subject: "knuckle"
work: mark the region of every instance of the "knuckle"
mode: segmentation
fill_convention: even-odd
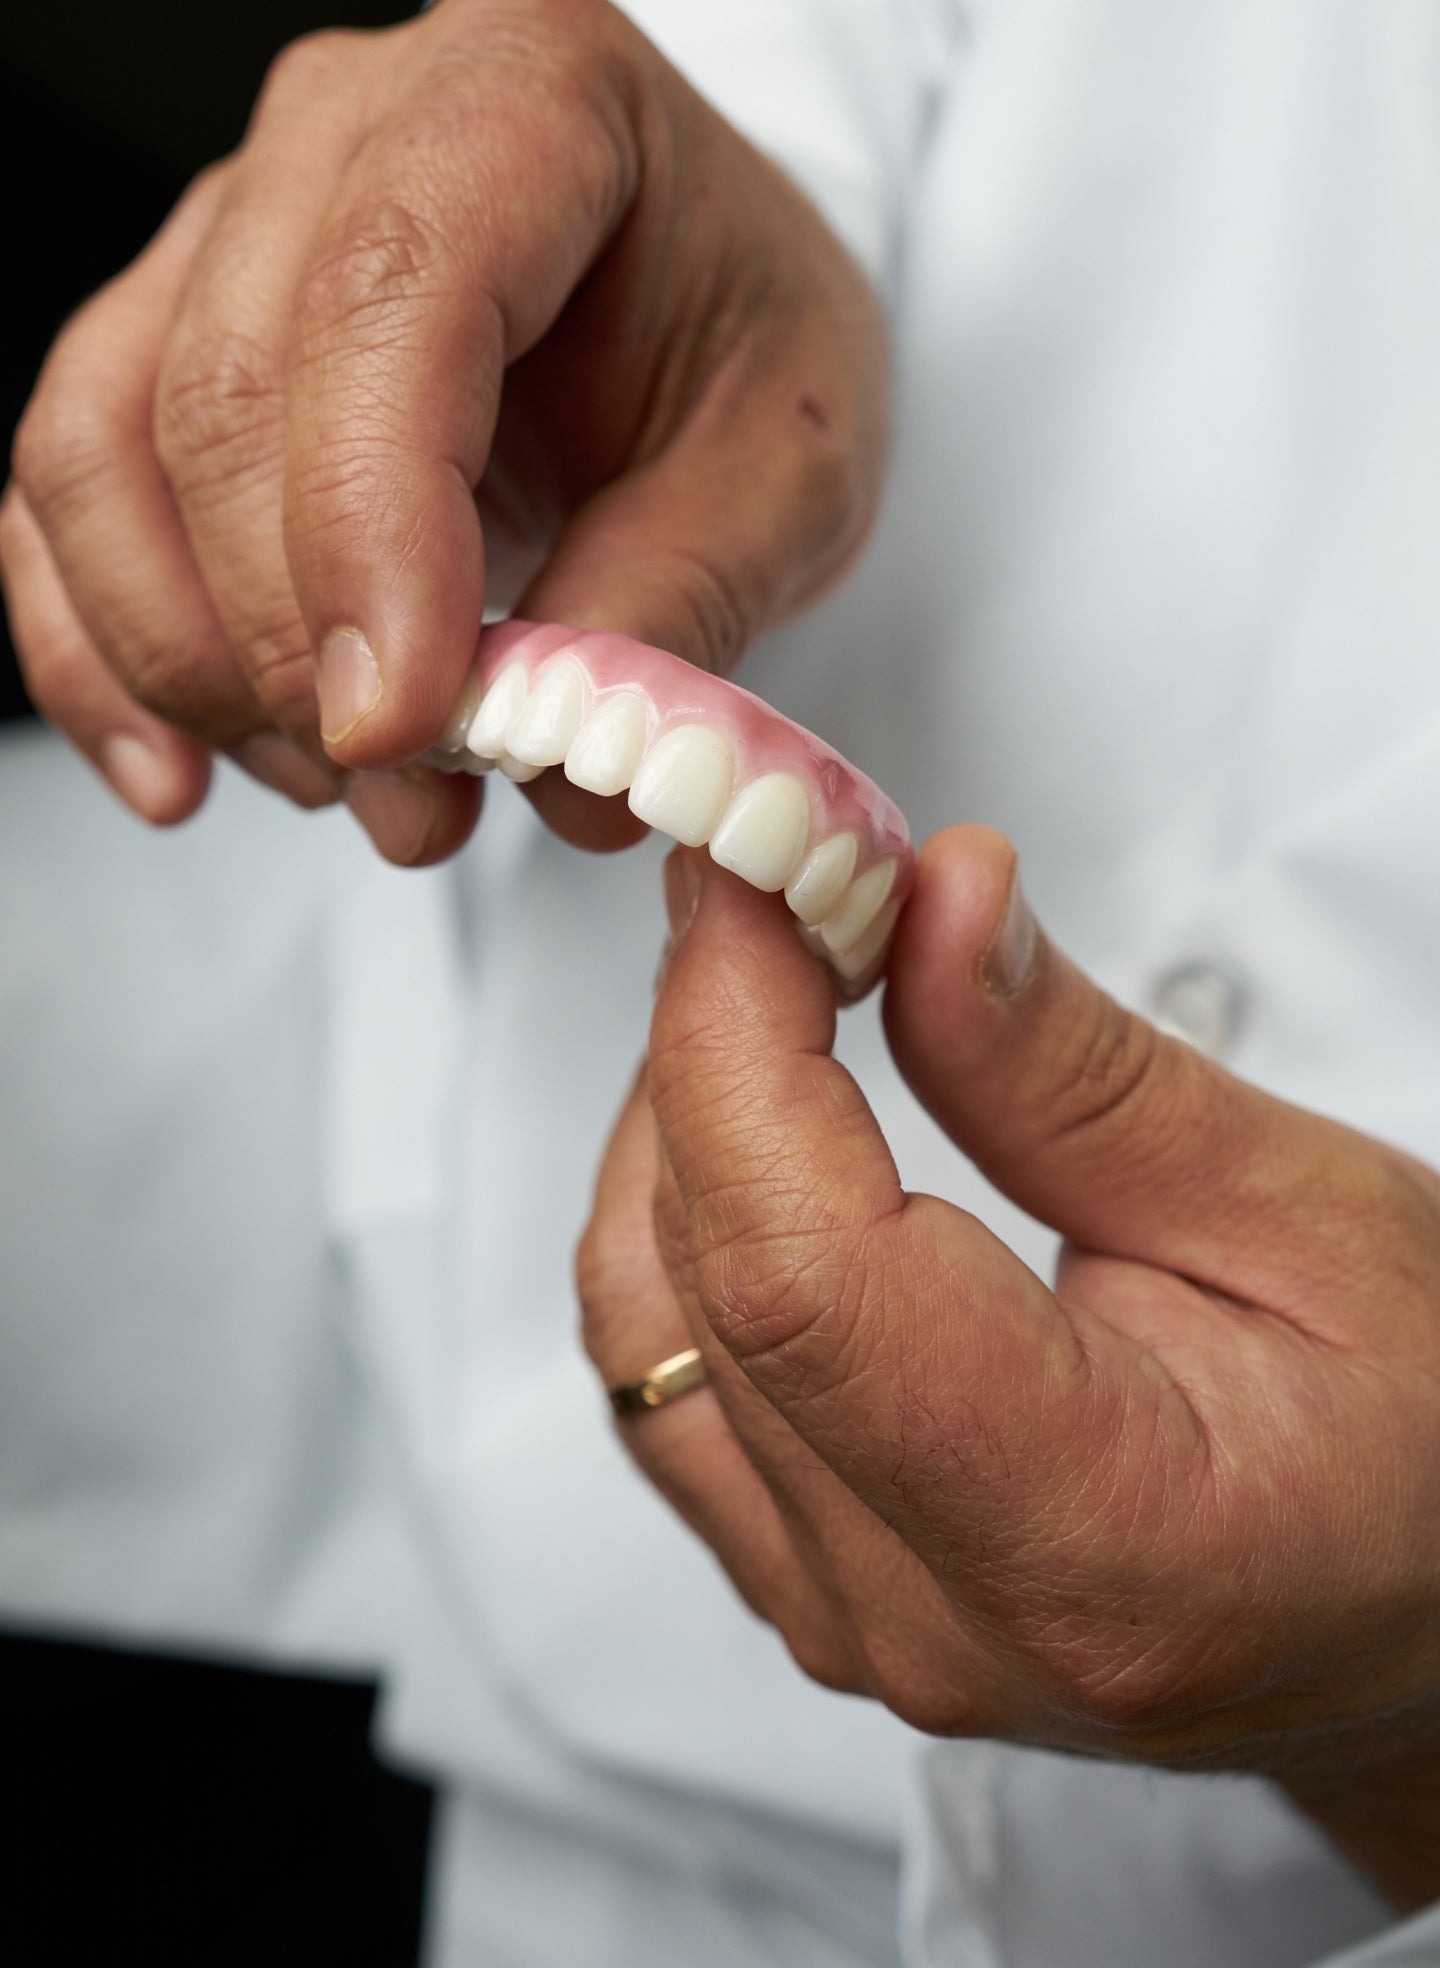
[[[322,346],[337,332],[372,328],[399,310],[406,310],[432,290],[451,256],[442,228],[413,200],[392,196],[378,200],[351,218],[316,257],[301,290],[298,314],[298,345],[302,352],[318,343]]]
[[[50,636],[17,646],[16,657],[30,697],[40,714],[58,726],[67,727],[83,704],[90,682],[90,660],[77,641],[61,636]]]
[[[834,1692],[852,1694],[866,1692],[862,1676],[857,1671],[850,1648],[832,1631],[812,1619],[792,1617],[780,1621],[779,1630],[785,1645],[799,1668],[810,1680]]]
[[[15,430],[11,458],[12,475],[33,511],[44,518],[68,507],[77,495],[85,492],[115,454],[116,423],[98,397],[86,390],[75,390],[53,373],[42,380]]]
[[[866,1692],[916,1731],[931,1736],[951,1736],[983,1732],[986,1719],[978,1708],[971,1676],[966,1673],[962,1656],[935,1629],[925,1613],[907,1600],[905,1618],[881,1604],[872,1604],[857,1626],[856,1645],[861,1659]]]
[[[588,1357],[602,1372],[615,1365],[616,1339],[632,1321],[641,1290],[642,1274],[636,1236],[603,1219],[593,1219],[580,1238],[575,1257],[575,1278],[581,1309],[581,1337]]]
[[[217,661],[218,651],[204,645],[178,645],[148,637],[131,639],[120,662],[128,694],[138,703],[165,721],[220,743],[231,743],[254,729],[253,707],[229,684],[224,663]]]
[[[269,65],[260,93],[257,113],[263,115],[294,103],[303,107],[330,88],[338,76],[347,69],[361,37],[344,29],[330,28],[303,35],[282,48]]]
[[[1055,1140],[1073,1139],[1135,1108],[1151,1086],[1167,1051],[1160,1035],[1149,1022],[1130,1013],[1108,996],[1096,993],[1086,1025],[1066,1036],[1068,1051],[1056,1086],[1047,1089],[1050,1133]]]
[[[274,357],[255,339],[228,331],[215,336],[202,335],[182,345],[167,364],[157,391],[154,415],[154,440],[159,459],[178,489],[185,490],[199,482],[245,474],[278,458],[282,437],[281,394]]]

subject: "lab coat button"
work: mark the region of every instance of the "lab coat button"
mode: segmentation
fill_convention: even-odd
[[[1160,1030],[1180,1039],[1216,1060],[1225,1059],[1233,1049],[1243,1020],[1244,995],[1236,980],[1212,965],[1192,961],[1170,969],[1156,981],[1151,994],[1151,1019]]]

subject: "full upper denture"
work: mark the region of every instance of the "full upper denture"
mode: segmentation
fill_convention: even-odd
[[[874,784],[818,738],[742,688],[620,634],[510,621],[483,632],[474,665],[437,746],[424,755],[424,763],[446,771],[486,772],[494,767],[521,783],[559,765],[574,784],[606,797],[628,792],[630,808],[642,821],[688,846],[709,845],[712,858],[762,891],[783,891],[807,941],[835,970],[847,995],[860,995],[876,978],[913,875],[914,856],[904,818]]]

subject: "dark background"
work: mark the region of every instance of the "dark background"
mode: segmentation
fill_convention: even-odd
[[[133,0],[0,0],[0,183],[5,189],[7,235],[0,281],[0,440],[7,460],[13,430],[49,343],[69,312],[141,249],[196,170],[237,145],[269,60],[287,41],[322,26],[381,27],[419,10],[388,0]],[[15,716],[27,709],[6,630],[0,628],[0,716]]]
[[[75,1968],[136,1962],[151,1968],[407,1968],[415,1959],[430,1801],[427,1791],[377,1767],[367,1747],[374,1689],[0,1634],[0,1725],[8,1825],[0,1874],[0,1959],[10,1968]],[[330,6],[302,0],[4,0],[0,5],[0,167],[8,231],[0,289],[0,429],[7,458],[11,435],[47,346],[66,315],[143,246],[195,170],[236,145],[269,59],[288,39],[321,25],[384,26],[412,10],[377,0]],[[0,630],[0,717],[27,712],[7,635]]]

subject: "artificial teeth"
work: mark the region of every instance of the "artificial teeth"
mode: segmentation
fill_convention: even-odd
[[[633,690],[617,690],[602,698],[581,725],[565,758],[565,776],[576,785],[601,796],[613,796],[628,789],[643,757],[648,729],[648,708],[646,700]]]
[[[580,727],[585,712],[586,682],[580,667],[573,658],[561,657],[547,663],[510,729],[505,748],[513,759],[540,769],[562,762]]]
[[[645,755],[630,789],[629,806],[640,820],[688,846],[703,846],[717,824],[729,798],[733,769],[729,745],[715,730],[696,724],[685,724],[668,730]]]
[[[462,752],[465,747],[470,727],[483,695],[482,674],[478,666],[472,666],[456,704],[433,750],[452,755]]]
[[[793,913],[805,924],[818,925],[837,906],[852,877],[858,855],[858,841],[853,833],[843,832],[819,844],[806,859],[799,872],[786,887],[786,899]]]
[[[853,985],[863,978],[877,961],[886,947],[899,915],[900,904],[897,899],[885,904],[855,942],[844,952],[827,952],[829,962],[839,975],[848,983]]]
[[[772,772],[751,781],[732,799],[710,841],[711,858],[759,890],[771,893],[784,887],[803,858],[810,830],[811,806],[808,790],[790,773]]]
[[[474,716],[466,741],[468,749],[477,756],[499,759],[507,750],[510,730],[526,701],[528,686],[524,665],[514,661],[502,671],[486,694]]]
[[[524,784],[538,777],[545,768],[525,760],[516,759],[506,750],[496,762],[502,774],[517,784]]]
[[[892,857],[877,863],[853,881],[836,909],[821,925],[821,935],[832,955],[842,956],[858,943],[886,902],[897,871],[897,864]]]

